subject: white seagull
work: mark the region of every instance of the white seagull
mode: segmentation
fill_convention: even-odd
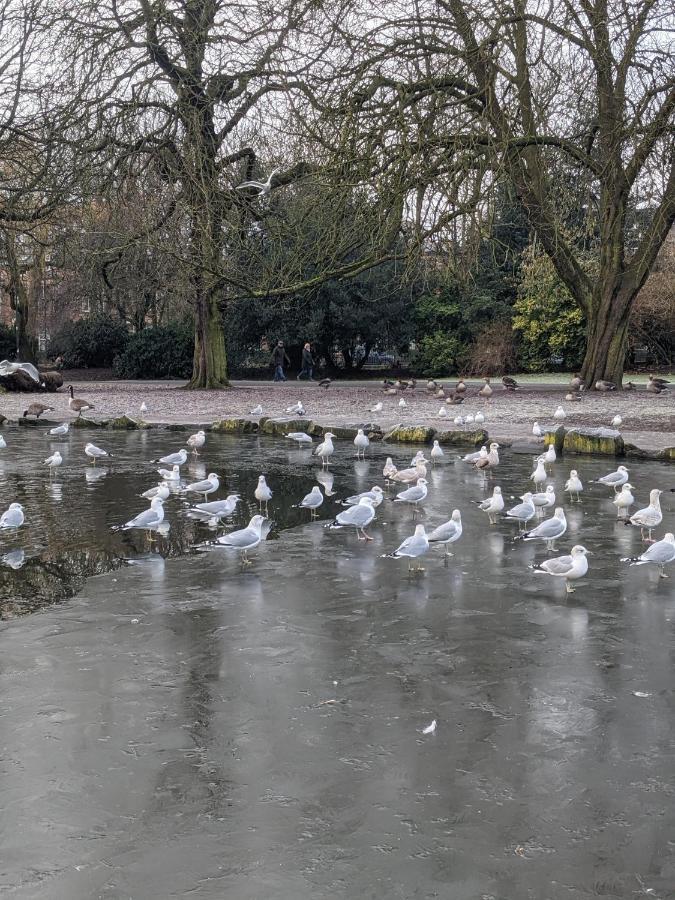
[[[164,481],[176,482],[180,482],[180,466],[176,464],[172,466],[172,469],[168,470],[169,469],[160,468],[157,470],[160,475]]]
[[[544,456],[539,456],[536,461],[536,466],[534,471],[529,478],[531,479],[537,487],[547,481],[548,477],[545,467]]]
[[[50,477],[52,474],[54,469],[62,465],[63,459],[61,454],[58,450],[43,461],[49,467],[50,471]]]
[[[367,496],[360,500],[358,504],[350,507],[337,515],[334,521],[327,526],[329,529],[339,529],[345,527],[355,527],[358,539],[363,540],[370,541],[374,539],[366,533],[365,530],[375,517],[375,509],[372,501]]]
[[[577,471],[578,470],[570,470],[570,475],[565,484],[565,491],[570,494],[570,502],[574,502],[572,494],[576,495],[576,501],[580,503],[580,494],[583,490],[583,485]]]
[[[67,423],[63,423],[53,428],[49,429],[48,434],[54,436],[62,436],[68,434],[70,425]]]
[[[369,439],[362,428],[358,428],[357,433],[354,439],[354,445],[356,449],[356,458],[365,458],[365,453],[370,443]]]
[[[211,520],[215,523],[220,519],[228,517],[234,513],[237,505],[240,501],[240,496],[237,494],[230,494],[224,500],[212,501],[195,505],[189,512],[190,517],[203,519],[206,518]]]
[[[298,445],[305,444],[312,444],[313,442],[312,437],[304,432],[290,432],[285,436],[289,439],[295,441]]]
[[[417,559],[427,553],[429,549],[429,541],[425,532],[424,525],[418,524],[413,535],[405,539],[396,550],[383,556],[387,558],[400,558]],[[423,572],[423,568],[418,564],[416,571]],[[412,565],[409,561],[409,572],[413,571]]]
[[[425,478],[418,478],[416,485],[398,493],[394,499],[394,502],[399,502],[411,504],[413,508],[414,515],[418,505],[426,499],[428,491],[427,486],[427,482]]]
[[[622,486],[620,491],[616,493],[614,498],[612,501],[617,508],[617,518],[627,518],[629,508],[633,505],[635,501],[632,492],[632,485],[627,482]]]
[[[324,497],[319,486],[315,485],[308,494],[304,496],[302,500],[296,506],[296,508],[307,509],[310,511],[310,518],[313,519],[317,516],[316,510],[323,504]]]
[[[250,412],[250,414],[255,416],[259,416],[263,415],[263,409],[262,407],[259,403],[257,406],[253,408]]]
[[[570,581],[577,580],[585,576],[588,570],[587,556],[591,552],[581,545],[575,545],[571,551],[571,555],[566,555],[547,560],[537,566],[529,566],[538,574],[546,574],[565,579],[567,593],[573,593],[575,589],[570,586]]]
[[[203,447],[206,441],[206,433],[202,429],[189,437],[186,444],[190,447],[193,454],[198,456],[198,451]]]
[[[652,540],[651,535],[653,528],[657,527],[662,521],[662,513],[659,499],[662,491],[658,489],[652,489],[650,492],[650,501],[648,506],[639,510],[630,517],[629,521],[632,525],[639,526],[641,530],[641,535],[644,539],[644,528],[648,529],[648,533],[647,542]]]
[[[176,465],[181,466],[186,463],[188,456],[187,451],[183,448],[177,452],[167,455],[152,461],[155,463],[159,463],[174,466]]]
[[[171,492],[168,486],[165,482],[159,482],[157,485],[142,493],[141,496],[146,499],[151,500],[156,497],[162,499],[163,501],[169,498]]]
[[[270,194],[272,187],[272,181],[275,175],[279,173],[281,169],[276,167],[269,175],[266,181],[263,182],[255,180],[251,180],[243,182],[236,186],[234,190],[254,191],[258,197],[266,196]]]
[[[624,465],[619,465],[616,471],[608,474],[597,479],[597,482],[614,488],[615,491],[628,481],[629,474],[627,469]]]
[[[260,475],[254,493],[255,498],[258,502],[261,508],[264,506],[267,513],[268,502],[272,499],[273,493],[267,484],[264,475]]]
[[[438,461],[443,458],[445,454],[442,449],[438,440],[434,440],[432,448],[430,454],[432,464],[434,464]]]
[[[164,520],[164,513],[163,502],[161,498],[157,496],[152,499],[150,504],[150,508],[142,512],[121,526],[121,530],[127,530],[136,529],[149,530],[157,528]]]
[[[565,514],[563,508],[558,507],[551,518],[545,520],[533,529],[524,533],[517,538],[527,541],[536,540],[542,540],[546,541],[547,549],[552,551],[555,550],[555,541],[564,535],[567,529],[567,524]]]
[[[204,496],[205,502],[208,495],[218,490],[220,485],[219,476],[215,473],[210,473],[206,479],[186,485],[183,491],[187,492],[201,494]]]
[[[0,516],[0,528],[5,529],[13,528],[17,529],[24,523],[25,519],[22,505],[16,502],[10,504],[9,508]]]
[[[566,414],[562,406],[560,404],[556,410],[553,417],[557,422],[563,422],[566,418]]]
[[[531,518],[535,517],[536,509],[533,502],[533,493],[527,492],[520,498],[523,502],[508,510],[505,515],[509,518],[517,520],[520,528],[524,527]]]
[[[664,566],[669,563],[675,561],[675,536],[671,533],[666,533],[662,539],[654,543],[643,553],[637,557],[632,557],[622,558],[621,562],[629,562],[631,566],[637,566],[651,563],[659,566],[660,575],[663,579],[668,577],[664,571]]]
[[[448,549],[449,545],[457,541],[461,536],[463,532],[460,509],[455,509],[452,513],[451,518],[447,521],[438,526],[429,533],[428,538],[430,544],[439,544],[446,546],[446,556],[452,556]]]
[[[237,551],[241,554],[241,559],[242,565],[250,565],[247,555],[248,551],[257,548],[263,539],[262,533],[263,525],[267,521],[265,517],[261,515],[254,515],[249,522],[247,527],[219,537],[215,542],[218,546]]]
[[[84,451],[87,456],[92,459],[92,464],[95,465],[97,460],[111,456],[108,452],[90,442],[85,445]]]
[[[323,466],[327,466],[330,458],[334,452],[334,446],[331,440],[336,436],[330,432],[326,432],[324,435],[324,440],[316,447],[315,454],[321,458]]]
[[[383,406],[382,402],[377,402],[374,406],[369,409],[370,414],[371,413],[377,413],[382,411],[383,407]]]
[[[493,489],[492,496],[482,501],[471,501],[478,505],[481,510],[488,513],[490,525],[495,525],[497,521],[496,518],[497,514],[503,511],[504,507],[504,502],[501,487],[497,486]]]
[[[349,497],[342,501],[342,505],[347,506],[352,506],[358,504],[365,497],[369,498],[375,508],[379,507],[384,498],[384,491],[378,486],[374,486],[370,491],[366,491]]]

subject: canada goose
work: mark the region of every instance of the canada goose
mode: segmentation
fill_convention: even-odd
[[[569,386],[571,390],[576,391],[581,389],[582,383],[581,379],[578,374],[574,374],[574,375],[570,381]]]
[[[516,391],[520,386],[517,381],[513,378],[509,376],[502,376],[502,382],[507,391]]]
[[[68,385],[68,389],[70,394],[69,404],[69,408],[78,414],[80,418],[82,411],[94,408],[93,404],[86,400],[77,398],[74,398],[74,390],[72,385]]]
[[[490,378],[484,378],[484,384],[478,392],[478,394],[489,402],[492,395],[493,391],[490,385]]]
[[[35,401],[29,405],[23,413],[24,418],[31,415],[38,419],[43,414],[48,411],[53,411],[54,408]]]
[[[464,380],[460,378],[455,389],[455,394],[460,395],[465,393],[467,389]]]
[[[602,392],[606,392],[616,390],[616,384],[610,381],[604,380],[598,380],[595,384],[595,390]]]
[[[664,379],[656,378],[652,375],[649,375],[649,380],[647,386],[647,391],[658,394],[668,389],[670,382]]]
[[[632,391],[636,389],[636,384],[631,381],[627,381],[623,386],[624,391]]]

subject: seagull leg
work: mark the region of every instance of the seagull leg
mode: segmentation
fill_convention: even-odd
[[[575,589],[571,587],[569,581],[566,581],[566,594],[570,594],[575,592]]]
[[[368,535],[363,528],[362,530],[361,528],[363,536],[366,541],[371,541],[373,540],[372,536]]]

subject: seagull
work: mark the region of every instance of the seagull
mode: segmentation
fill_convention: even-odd
[[[141,414],[144,414],[148,412],[148,408],[146,403],[142,402],[140,406],[139,410]]]
[[[465,420],[463,416],[457,416],[453,418],[453,423],[458,426],[462,426],[465,424]]]
[[[258,479],[258,483],[254,492],[255,499],[257,500],[261,508],[261,510],[264,505],[266,513],[267,511],[268,504],[272,497],[273,493],[267,484],[264,475],[260,475]]]
[[[426,499],[428,491],[426,478],[417,478],[417,484],[409,488],[398,493],[394,499],[394,502],[408,503],[413,506],[413,516],[418,505]]]
[[[279,173],[281,169],[276,167],[269,175],[266,181],[263,182],[255,180],[251,180],[243,182],[235,187],[235,190],[254,191],[259,198],[270,194],[272,187],[272,181],[275,175]]]
[[[365,453],[367,448],[369,447],[370,441],[362,428],[358,428],[357,433],[354,439],[354,445],[356,449],[356,459],[361,458],[365,459]]]
[[[576,494],[576,501],[580,503],[580,494],[583,490],[583,485],[577,471],[573,469],[570,472],[570,476],[565,485],[565,491],[570,494],[570,502],[573,502],[572,494]]]
[[[68,434],[70,425],[67,423],[63,423],[53,428],[49,429],[48,434],[54,436],[62,436]]]
[[[447,417],[447,410],[445,406],[441,406],[437,414],[438,419],[439,418],[443,418]]]
[[[108,452],[90,442],[85,445],[84,451],[86,455],[92,459],[92,464],[96,466],[96,460],[112,456]]]
[[[387,558],[400,558],[417,559],[427,553],[429,549],[429,540],[426,535],[424,525],[418,524],[413,535],[405,539],[396,550],[391,553],[382,555]],[[424,571],[422,567],[418,565],[415,570],[419,572]],[[409,572],[413,572],[412,563],[409,563]]]
[[[290,432],[285,436],[289,439],[295,441],[298,445],[305,444],[312,444],[313,442],[311,436],[303,432]]]
[[[322,466],[327,466],[330,458],[334,452],[334,446],[331,440],[336,436],[330,432],[325,432],[323,442],[318,445],[315,450],[315,454],[321,458],[322,462]]]
[[[164,501],[169,498],[171,492],[168,486],[165,482],[159,482],[156,486],[149,489],[141,494],[141,497],[151,500],[156,497],[158,497]]]
[[[547,509],[555,506],[556,497],[555,494],[555,489],[553,485],[548,485],[545,491],[543,492],[534,493],[532,499],[537,512],[543,514],[544,509]]]
[[[493,391],[490,385],[490,378],[485,377],[484,380],[484,384],[478,392],[479,395],[489,402],[492,395]]]
[[[554,419],[559,422],[563,422],[566,418],[566,414],[562,406],[559,405],[556,410],[553,416]]]
[[[375,516],[375,509],[372,501],[367,497],[363,497],[356,505],[352,506],[338,514],[333,522],[326,526],[332,529],[338,529],[351,526],[356,528],[358,540],[363,540],[370,541],[374,539],[366,533],[365,529],[371,523]]]
[[[188,513],[192,518],[210,519],[214,524],[220,519],[228,517],[234,513],[241,498],[238,494],[230,494],[224,500],[220,500],[197,504]]]
[[[489,451],[484,457],[482,454],[474,464],[476,469],[485,473],[499,464],[499,457],[498,452],[499,444],[495,442],[491,442]]]
[[[420,478],[426,478],[427,470],[425,463],[420,461],[413,466],[396,472],[390,476],[390,480],[397,483],[410,484],[417,481]]]
[[[399,401],[398,405],[400,408],[404,408],[407,407],[407,404],[405,400],[401,397]]]
[[[69,385],[68,389],[70,394],[69,405],[70,409],[77,412],[79,418],[84,410],[94,409],[94,406],[87,400],[74,398],[74,393],[73,386]]]
[[[535,469],[531,475],[530,478],[534,483],[537,486],[544,483],[548,478],[544,463],[544,456],[539,456],[536,461],[536,465]]]
[[[421,730],[421,733],[425,735],[428,734],[434,734],[436,730],[437,726],[437,721],[435,718],[430,724]]]
[[[17,371],[20,370],[26,373],[34,381],[40,383],[40,376],[38,371],[32,363],[10,362],[6,360],[2,360],[0,363],[0,375],[4,376],[13,374]]]
[[[264,516],[256,514],[252,517],[247,527],[219,537],[215,542],[216,545],[229,549],[237,551],[241,554],[241,561],[242,565],[251,565],[248,556],[248,551],[257,548],[263,539],[262,533],[263,525],[267,520]]]
[[[430,457],[433,465],[434,464],[441,459],[444,458],[444,453],[442,449],[438,440],[437,439],[433,441],[433,445],[430,453]]]
[[[0,434],[0,449],[5,449],[7,448],[7,444],[4,437]]]
[[[256,416],[261,416],[263,413],[263,409],[262,407],[259,403],[257,406],[253,408],[250,412],[251,415]]]
[[[371,413],[378,413],[382,411],[383,407],[383,403],[378,401],[374,406],[369,409],[370,414]]]
[[[532,429],[532,434],[538,439],[543,438],[543,433],[541,428],[538,422],[534,422]]]
[[[195,493],[204,495],[205,502],[208,495],[218,490],[220,485],[218,474],[210,473],[206,479],[186,485],[183,492]]]
[[[466,454],[462,459],[463,462],[473,465],[478,460],[482,457],[487,457],[487,446],[482,446],[479,451]]]
[[[565,514],[562,507],[557,507],[552,517],[543,521],[536,527],[520,535],[515,539],[521,539],[526,541],[535,540],[545,540],[549,551],[555,551],[555,541],[564,535],[567,529],[567,524]]]
[[[454,509],[450,519],[437,527],[428,535],[429,544],[438,544],[445,545],[446,549],[446,556],[452,556],[448,549],[449,545],[459,540],[462,534],[462,527],[461,514],[459,509]]]
[[[605,485],[613,487],[615,491],[628,481],[629,474],[627,468],[621,464],[615,472],[608,474],[597,479],[597,482]]]
[[[189,437],[186,443],[191,448],[193,455],[199,455],[198,451],[203,447],[206,441],[206,433],[202,430],[200,430]]]
[[[428,461],[424,455],[425,451],[423,450],[418,450],[415,455],[411,460],[410,466],[416,466],[421,463],[426,464]]]
[[[474,416],[473,414],[469,414],[465,416],[465,424],[473,424],[474,422]]]
[[[180,466],[176,464],[171,467],[173,468],[169,470],[161,468],[157,470],[160,475],[164,481],[176,482],[180,481]]]
[[[52,474],[54,469],[62,465],[63,459],[61,453],[57,450],[50,456],[44,460],[44,463],[49,466],[50,472],[50,477]]]
[[[644,540],[644,529],[648,528],[648,536],[647,541],[651,542],[651,536],[652,530],[660,524],[662,520],[662,514],[659,497],[663,491],[654,488],[650,492],[650,501],[648,506],[639,510],[631,516],[629,520],[630,524],[641,527],[641,535]]]
[[[517,520],[520,528],[526,525],[529,520],[535,516],[536,510],[533,501],[533,496],[531,492],[527,492],[519,498],[524,502],[517,505],[506,512],[506,517]]]
[[[163,500],[159,497],[154,497],[151,501],[150,508],[142,512],[121,526],[121,530],[141,529],[146,530],[154,529],[163,522],[164,518]]]
[[[504,502],[501,487],[497,486],[493,490],[492,496],[482,501],[471,501],[478,505],[481,510],[488,513],[490,525],[496,525],[496,515],[504,510]]]
[[[342,505],[347,506],[352,506],[358,504],[365,497],[371,500],[372,503],[375,509],[381,504],[384,498],[384,491],[378,486],[374,486],[370,491],[366,491],[349,497],[342,501]]]
[[[389,484],[391,480],[397,473],[397,469],[393,462],[392,457],[387,457],[383,470],[382,474],[385,479],[387,484]]]
[[[5,529],[13,528],[17,529],[24,524],[25,519],[22,505],[16,502],[12,502],[9,507],[0,517],[0,528]]]
[[[649,563],[659,565],[660,575],[663,579],[668,577],[664,571],[664,566],[669,563],[675,561],[675,536],[671,533],[666,533],[663,539],[653,543],[644,553],[637,557],[629,557],[620,559],[623,562],[629,562],[631,566],[642,565]]]
[[[619,415],[615,415],[612,420],[611,425],[614,429],[619,429],[622,424],[622,417]]]
[[[543,455],[544,463],[550,466],[556,461],[557,457],[555,447],[553,444],[549,444],[546,451]]]
[[[152,461],[155,463],[159,463],[172,466],[176,465],[181,466],[185,464],[188,457],[186,449],[181,449],[180,451],[170,454]]]
[[[622,485],[621,489],[615,496],[612,502],[617,508],[617,518],[627,518],[629,508],[633,505],[635,501],[632,492],[632,486],[627,482]]]
[[[483,424],[485,421],[485,417],[483,413],[479,411],[474,415],[474,423],[477,424]]]
[[[546,574],[566,579],[566,593],[573,593],[574,589],[570,586],[570,581],[576,580],[585,576],[588,570],[587,556],[591,552],[581,545],[575,545],[571,551],[571,555],[560,556],[543,562],[538,566],[529,566],[537,574]]]
[[[317,516],[316,510],[323,504],[324,497],[319,486],[315,485],[308,494],[304,496],[300,503],[296,504],[296,508],[305,509],[309,509],[310,513],[310,518],[313,519]]]
[[[294,405],[290,406],[286,408],[286,413],[293,413],[301,416],[305,416],[305,410],[303,405],[301,401],[299,401]]]

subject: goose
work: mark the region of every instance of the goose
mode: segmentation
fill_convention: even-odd
[[[581,545],[575,545],[572,549],[570,555],[561,556],[545,561],[539,565],[529,566],[537,574],[546,574],[565,579],[566,593],[573,593],[575,589],[571,587],[570,582],[584,577],[588,570],[587,556],[591,552]]]
[[[616,384],[610,381],[601,379],[595,382],[595,390],[601,392],[607,392],[616,390]]]
[[[661,388],[665,388],[669,386],[671,382],[664,378],[656,377],[650,373],[649,378],[649,382],[655,384]]]
[[[450,519],[438,526],[429,533],[428,538],[430,544],[438,544],[446,546],[446,556],[450,556],[454,555],[448,550],[449,545],[457,541],[462,535],[462,527],[461,514],[459,509],[454,509]]]
[[[43,414],[48,411],[53,411],[54,408],[38,402],[34,402],[29,405],[23,413],[23,418],[27,418],[29,416],[34,416],[37,420]]]
[[[467,389],[466,385],[463,379],[459,379],[459,380],[455,388],[454,393],[458,395],[461,395],[465,393]]]
[[[489,402],[492,395],[493,391],[490,385],[490,378],[484,378],[484,384],[478,392],[479,395]]]
[[[656,394],[659,394],[667,390],[670,382],[665,379],[657,378],[650,374],[646,390]]]
[[[313,519],[317,517],[317,509],[323,504],[324,498],[319,485],[314,485],[308,494],[303,497],[303,499],[293,508],[308,509],[310,512],[310,518]]]
[[[566,402],[581,402],[582,398],[581,393],[568,392],[564,398]]]
[[[502,376],[502,382],[506,390],[510,392],[513,392],[519,389],[520,386],[517,381],[513,378],[509,376]]]
[[[463,395],[459,395],[455,393],[450,396],[450,401],[452,405],[461,405],[465,399]]]
[[[102,459],[113,455],[90,442],[85,445],[84,452],[92,461],[92,465],[96,465],[97,459]]]
[[[637,557],[629,557],[620,559],[623,562],[629,562],[631,566],[637,566],[650,563],[659,565],[660,575],[663,579],[668,577],[664,571],[664,566],[669,563],[675,561],[675,536],[671,533],[666,533],[663,539],[654,543],[643,553]]]
[[[582,383],[581,379],[578,374],[574,374],[569,384],[570,389],[574,391],[578,391],[582,388]]]
[[[270,194],[272,187],[272,179],[282,170],[279,168],[274,168],[265,182],[255,180],[251,180],[243,182],[235,187],[235,190],[241,190],[253,192],[259,197],[266,196]]]
[[[414,534],[403,541],[396,550],[388,554],[383,555],[384,558],[392,558],[396,559],[400,558],[417,559],[427,553],[429,549],[429,541],[425,532],[424,524],[416,525]],[[424,570],[419,564],[414,571],[420,572]],[[413,570],[411,561],[407,571],[412,572]]]
[[[322,379],[318,382],[318,387],[327,390],[330,386],[333,380],[327,377]]]
[[[68,385],[68,390],[70,394],[69,407],[72,411],[77,412],[79,418],[84,410],[94,409],[94,405],[86,400],[74,397],[74,390],[72,385]]]

